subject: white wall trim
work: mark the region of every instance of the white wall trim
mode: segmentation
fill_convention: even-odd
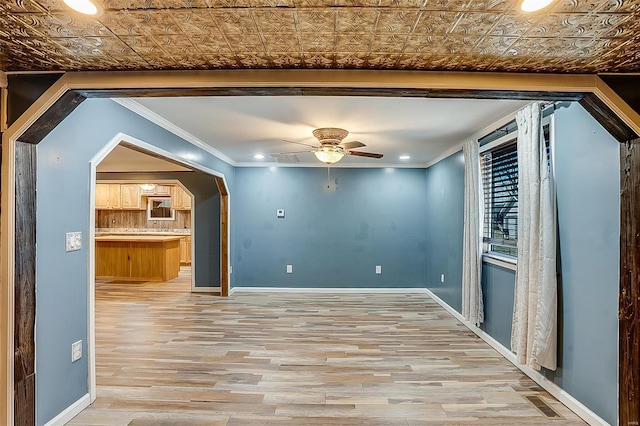
[[[75,402],[62,412],[45,424],[45,426],[60,426],[64,425],[72,419],[82,411],[90,405],[90,397],[88,393],[87,393]]]
[[[563,389],[545,377],[539,372],[525,365],[522,365],[517,362],[515,354],[508,349],[488,334],[479,328],[465,320],[462,315],[428,289],[425,289],[426,294],[475,334],[479,337],[525,374],[581,418],[591,425],[606,426],[610,426],[608,423]]]
[[[135,113],[181,138],[204,150],[223,161],[233,166],[238,165],[235,161],[226,155],[198,138],[190,133],[171,122],[134,100],[129,98],[112,98],[110,99]]]
[[[8,84],[8,80],[6,72],[0,71],[0,88],[7,88]]]
[[[511,261],[511,259],[503,259],[494,255],[484,253],[482,256],[482,261],[486,263],[498,266],[509,270],[516,271],[517,269],[517,264],[515,261]],[[515,280],[514,283],[515,285]]]
[[[247,293],[273,292],[284,293],[360,293],[364,294],[368,293],[391,294],[424,294],[425,288],[419,288],[402,287],[394,288],[335,288],[331,287],[313,288],[291,287],[233,287],[232,292]]]
[[[216,177],[221,178],[224,182],[228,192],[229,201],[231,196],[224,174],[181,157],[175,154],[119,131],[90,161],[89,204],[89,237],[87,250],[88,274],[88,333],[87,337],[88,345],[88,382],[90,403],[94,402],[97,396],[96,375],[95,342],[95,187],[97,179],[97,166],[116,146],[122,142],[133,145],[147,151],[169,159]],[[191,226],[192,244],[192,253],[196,254],[194,250],[195,245],[194,224],[195,209],[192,209],[192,222]],[[192,291],[195,287],[195,273],[192,273],[192,281],[191,285]],[[228,228],[228,235],[231,237],[230,219],[227,224]],[[192,269],[195,265],[195,259],[192,259]],[[231,260],[230,249],[228,246],[229,254],[228,259]],[[232,239],[228,238],[228,245]]]
[[[192,293],[220,293],[221,289],[221,287],[220,286],[206,287],[197,287],[193,286],[191,290]]]

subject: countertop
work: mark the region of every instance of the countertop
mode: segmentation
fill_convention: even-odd
[[[179,240],[185,237],[185,235],[147,235],[131,234],[129,235],[110,235],[96,236],[95,239],[96,242],[166,242],[170,241]]]

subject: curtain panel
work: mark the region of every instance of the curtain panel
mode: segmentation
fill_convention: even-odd
[[[481,282],[482,254],[482,238],[481,234],[482,226],[482,192],[481,187],[479,146],[477,141],[468,141],[463,147],[465,170],[465,182],[463,252],[462,301],[462,314],[466,320],[476,325],[480,325],[484,320],[484,312]]]
[[[518,249],[516,283],[512,330],[511,346],[517,357],[518,362],[538,370],[542,367],[551,370],[556,370],[557,354],[557,298],[555,197],[552,180],[551,168],[546,153],[542,130],[540,103],[533,103],[517,113],[516,118],[518,129],[517,151],[518,159]]]

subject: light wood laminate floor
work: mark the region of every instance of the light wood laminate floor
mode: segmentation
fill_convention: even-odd
[[[425,295],[359,294],[237,293],[227,299],[205,294],[190,294],[189,270],[183,270],[180,277],[168,283],[143,283],[101,282],[96,284],[97,400],[68,424],[152,426],[177,425],[404,425],[475,424],[498,425],[531,424],[583,424],[578,418]]]

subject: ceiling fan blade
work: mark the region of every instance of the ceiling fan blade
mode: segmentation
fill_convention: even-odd
[[[370,158],[374,158],[378,159],[383,157],[383,154],[373,153],[358,151],[349,151],[348,154],[356,156],[366,157]]]
[[[282,141],[295,144],[302,145],[314,148],[318,148],[317,146],[300,142],[297,142],[289,140],[282,139]]]
[[[358,148],[366,146],[365,144],[359,141],[353,141],[349,142],[341,143],[340,146],[341,146],[345,149],[349,150],[351,149]]]

